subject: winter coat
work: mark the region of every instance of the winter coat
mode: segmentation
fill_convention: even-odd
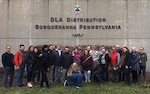
[[[27,71],[33,71],[34,69],[34,53],[29,51],[26,55],[27,67]]]
[[[70,66],[73,62],[74,61],[72,55],[68,52],[69,53],[64,52],[62,55],[62,59],[61,66],[66,69],[68,70]]]
[[[137,52],[136,53],[135,51],[134,56],[132,52],[133,57],[132,55],[132,70],[135,71],[139,71],[140,70],[140,66],[139,61],[140,63],[140,54]]]
[[[127,53],[124,60],[123,71],[124,73],[128,73],[132,71],[132,54],[131,53]],[[128,66],[128,69],[125,68],[125,66]]]
[[[55,56],[54,51],[49,50],[48,54],[49,52],[49,66],[55,65],[54,64],[55,60]]]
[[[93,61],[92,57],[88,55],[87,57],[86,55],[81,56],[81,64],[83,68],[83,70],[91,70],[92,69]],[[89,58],[88,57],[89,57]],[[88,59],[87,58],[88,58]],[[86,60],[87,59],[87,60]]]
[[[110,63],[110,58],[108,54],[103,55],[106,56],[105,57],[106,66],[108,67]],[[101,61],[101,57],[102,59],[103,54],[101,54],[99,60],[100,64],[102,64]]]
[[[54,66],[60,66],[62,61],[62,56],[63,52],[61,50],[61,54],[60,56],[58,50],[56,50],[54,51],[55,57],[55,61]]]
[[[2,56],[2,63],[5,69],[5,67],[14,67],[13,57],[14,57],[12,53],[8,52],[5,52]]]

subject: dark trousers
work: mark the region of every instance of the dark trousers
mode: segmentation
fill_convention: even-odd
[[[130,73],[124,73],[125,75],[126,81],[129,86],[130,84]]]
[[[132,79],[135,84],[138,80],[138,71],[132,71]]]
[[[40,85],[42,88],[44,81],[46,84],[48,88],[49,86],[48,80],[47,76],[47,73],[44,69],[40,72],[42,72],[42,77]]]
[[[93,78],[95,78],[93,79],[99,83],[99,84],[103,84],[103,82],[104,82],[102,78],[103,78],[103,75],[101,74],[94,74]]]
[[[32,82],[35,82],[35,78],[36,76],[36,81],[39,82],[40,80],[40,71],[38,69],[37,71],[33,71]]]
[[[104,73],[104,80],[107,81],[109,80],[108,67],[106,64],[101,64],[101,67]]]
[[[23,85],[23,81],[24,73],[25,65],[20,65],[20,67],[17,71],[17,85],[18,87],[22,87]]]
[[[13,82],[14,74],[14,67],[7,67],[7,65],[4,69],[4,86],[7,87],[11,87]],[[9,83],[8,82],[8,78],[10,74]]]
[[[113,70],[113,80],[114,82],[118,82],[119,80],[119,75],[118,70]]]
[[[33,71],[28,71],[27,74],[27,82],[31,82],[33,74]]]

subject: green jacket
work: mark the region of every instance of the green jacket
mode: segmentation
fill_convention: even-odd
[[[142,66],[146,66],[147,58],[147,54],[145,53],[141,53],[140,56],[140,65]]]

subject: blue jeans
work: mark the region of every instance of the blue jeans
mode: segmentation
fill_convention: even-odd
[[[60,71],[60,67],[56,66],[54,66],[54,82],[57,82],[59,77],[58,76]]]
[[[85,79],[86,81],[90,82],[91,76],[91,70],[86,70],[88,71],[84,71]]]
[[[4,86],[7,87],[11,87],[13,82],[14,74],[14,67],[7,67],[7,65],[4,69]],[[8,81],[8,75],[10,75],[9,84]]]
[[[63,68],[61,70],[61,82],[64,83],[65,78],[66,80],[67,69]]]
[[[139,71],[140,75],[142,72],[144,76],[146,73],[146,66],[140,66],[140,73]]]
[[[68,85],[71,86],[77,86],[81,87],[82,85],[82,79],[83,77],[81,73],[76,73],[72,74],[72,75],[68,77]]]
[[[22,87],[23,85],[23,81],[24,73],[25,65],[20,65],[20,67],[17,71],[17,85],[18,87]]]

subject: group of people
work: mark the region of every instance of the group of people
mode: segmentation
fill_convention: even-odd
[[[27,86],[31,88],[32,86],[33,88],[33,83],[36,81],[40,82],[40,87],[43,87],[43,83],[45,82],[48,89],[50,87],[48,82],[60,82],[65,86],[76,86],[76,88],[79,88],[83,86],[82,82],[83,80],[86,82],[91,82],[91,79],[96,81],[101,86],[103,86],[105,81],[111,80],[116,83],[120,81],[125,81],[130,87],[130,78],[131,80],[130,74],[132,74],[132,79],[133,83],[138,83],[136,82],[140,81],[141,76],[141,72],[143,77],[142,77],[145,82],[146,80],[146,68],[147,56],[145,52],[143,47],[140,47],[138,51],[136,47],[132,47],[131,53],[127,47],[121,47],[118,45],[114,46],[110,49],[104,48],[106,47],[101,47],[99,51],[96,46],[92,46],[88,45],[84,50],[80,45],[72,49],[69,47],[64,47],[64,49],[63,50],[61,45],[54,46],[56,45],[43,45],[42,49],[37,48],[39,47],[30,46],[26,52],[25,49],[25,45],[21,44],[19,50],[15,54],[11,53],[11,46],[9,45],[6,46],[6,52],[2,54],[2,62],[4,69],[4,86],[7,87],[11,87],[13,83],[14,75],[14,71],[16,68],[17,72],[17,87],[20,87],[24,86],[23,81],[25,69],[26,67],[27,75]]]

